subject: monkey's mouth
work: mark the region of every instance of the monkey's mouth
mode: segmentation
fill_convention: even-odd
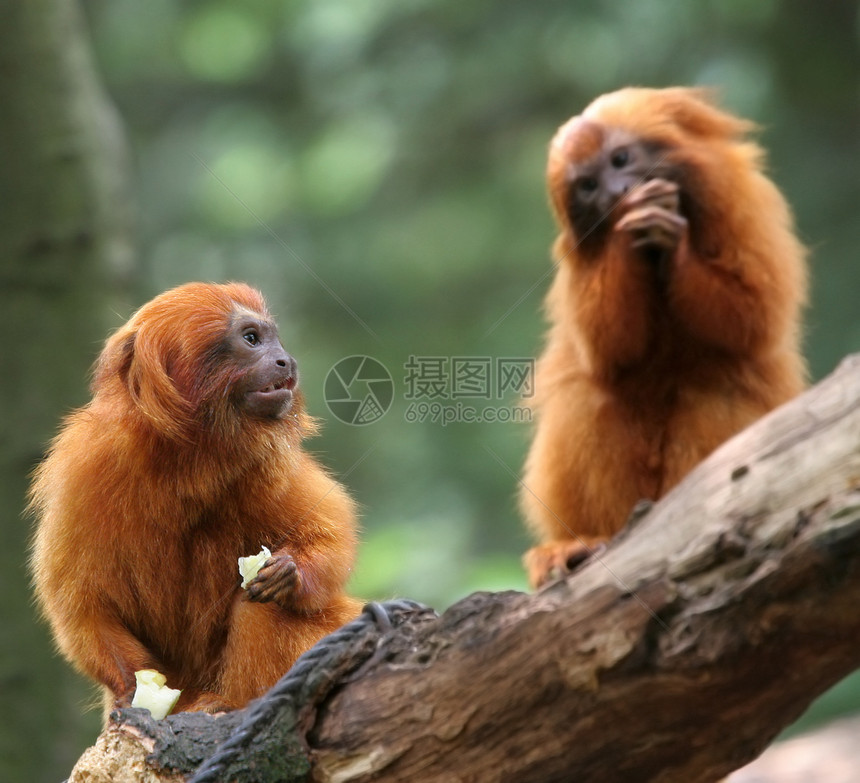
[[[256,393],[263,394],[269,394],[280,391],[288,391],[292,397],[292,392],[297,383],[296,378],[291,375],[276,381],[256,391]]]
[[[293,405],[297,383],[297,378],[294,374],[273,380],[264,386],[251,390],[246,393],[245,407],[248,412],[260,418],[281,418],[289,412]]]

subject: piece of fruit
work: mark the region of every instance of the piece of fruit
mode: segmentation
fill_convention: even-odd
[[[134,672],[137,684],[131,707],[148,709],[154,719],[161,720],[172,710],[181,694],[181,690],[166,687],[166,679],[164,675],[154,669],[145,669]]]
[[[241,586],[244,589],[250,581],[254,579],[262,566],[271,556],[271,551],[264,545],[258,554],[250,556],[238,558],[238,564],[239,572],[243,579]]]

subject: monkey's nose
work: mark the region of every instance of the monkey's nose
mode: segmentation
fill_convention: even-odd
[[[281,356],[275,362],[277,366],[287,369],[287,388],[291,389],[298,383],[298,373],[296,360],[289,354],[283,352]]]
[[[627,182],[615,182],[608,185],[606,189],[606,193],[610,200],[614,202],[624,197],[631,187],[631,183]]]
[[[276,354],[275,363],[278,367],[288,368],[294,373],[297,367],[295,359],[282,348],[283,347],[278,346],[279,349]]]

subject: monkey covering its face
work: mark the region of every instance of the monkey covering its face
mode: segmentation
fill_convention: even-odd
[[[806,290],[805,252],[794,232],[789,209],[776,187],[762,172],[762,150],[747,138],[753,126],[714,107],[699,90],[677,88],[657,90],[629,88],[602,96],[560,128],[550,146],[547,176],[550,199],[560,231],[553,248],[557,271],[546,301],[550,328],[536,374],[537,427],[525,467],[521,502],[528,523],[541,542],[523,558],[533,587],[564,574],[622,527],[638,499],[658,499],[721,443],[804,388],[805,368],[799,349],[799,316]]]

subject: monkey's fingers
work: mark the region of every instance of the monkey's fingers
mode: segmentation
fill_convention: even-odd
[[[636,248],[649,247],[656,247],[671,250],[677,247],[687,229],[687,220],[677,213],[650,205],[629,212],[619,220],[615,227],[615,231],[627,233],[630,237],[632,246]]]
[[[679,187],[676,183],[662,179],[653,179],[631,189],[625,196],[621,204],[622,210],[627,213],[648,206],[658,207],[677,214],[680,206]]]
[[[297,565],[290,555],[280,555],[268,559],[256,576],[247,586],[247,593],[250,600],[261,602],[274,601],[285,606],[289,605],[292,596],[298,588],[300,583],[300,577]]]

